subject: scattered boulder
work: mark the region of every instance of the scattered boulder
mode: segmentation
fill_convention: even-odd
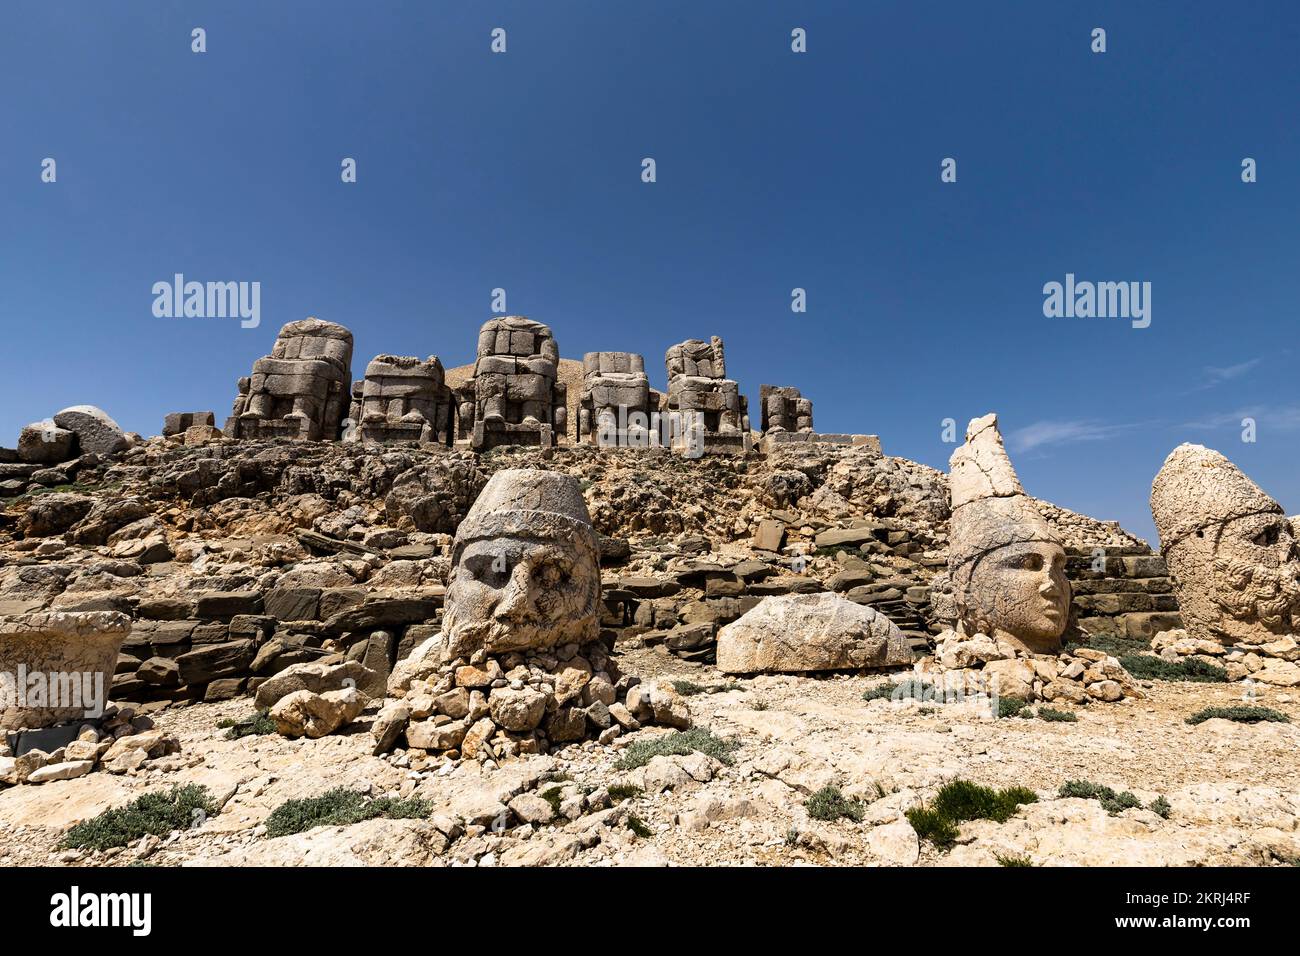
[[[270,711],[270,716],[281,735],[292,738],[304,736],[315,739],[328,735],[356,718],[364,708],[367,699],[354,687],[317,694],[307,690],[295,691],[277,701]]]
[[[52,417],[58,427],[75,433],[81,452],[101,455],[113,455],[124,451],[130,446],[126,435],[119,425],[103,410],[91,405],[79,405],[63,409]]]
[[[295,664],[268,679],[258,687],[255,697],[256,706],[260,708],[271,708],[284,697],[303,690],[318,694],[368,685],[374,680],[374,674],[359,662],[350,660],[332,664],[320,662]]]
[[[720,630],[717,643],[717,667],[725,673],[802,672],[899,666],[912,663],[913,655],[905,636],[888,618],[871,607],[860,605],[833,593],[791,594],[767,597],[753,609]]]

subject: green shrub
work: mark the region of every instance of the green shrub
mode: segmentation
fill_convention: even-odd
[[[144,794],[122,807],[110,809],[72,827],[63,839],[62,845],[69,848],[102,850],[114,847],[123,847],[147,835],[165,836],[176,830],[189,828],[199,821],[218,812],[205,786],[190,784],[183,786],[174,786],[168,791],[157,791]]]
[[[907,818],[919,835],[941,849],[950,849],[958,835],[958,824],[966,820],[989,819],[1002,824],[1022,805],[1037,802],[1037,794],[1027,788],[1015,787],[999,790],[981,786],[965,780],[956,780],[942,787],[929,805],[907,811]]]
[[[929,842],[941,850],[948,850],[954,845],[959,834],[956,824],[933,809],[922,807],[906,811],[906,817],[920,838]]]
[[[559,815],[562,798],[563,788],[559,786],[553,786],[548,789],[540,793],[541,798],[547,802],[551,807],[554,814]]]
[[[634,814],[629,813],[626,822],[626,827],[638,837],[644,839],[653,836],[653,831],[639,817]]]
[[[1036,716],[1040,719],[1050,722],[1077,722],[1078,718],[1074,712],[1058,710],[1052,708],[1039,706],[1036,710]]]
[[[1117,658],[1127,654],[1132,654],[1150,651],[1150,640],[1137,639],[1119,635],[1089,635],[1086,641],[1069,641],[1066,645],[1066,651],[1073,651],[1080,647],[1085,647],[1097,650]]]
[[[729,766],[735,761],[731,754],[741,746],[738,740],[720,738],[703,728],[693,728],[686,731],[678,731],[648,740],[640,740],[633,743],[615,764],[616,770],[628,770],[643,766],[656,756],[685,755],[699,751]]]
[[[1227,671],[1221,667],[1198,658],[1190,658],[1177,662],[1172,662],[1150,654],[1128,654],[1120,658],[1121,664],[1134,678],[1152,680],[1202,682],[1228,682]]]
[[[1103,808],[1112,816],[1130,808],[1142,808],[1142,802],[1130,791],[1118,792],[1108,786],[1096,784],[1086,780],[1070,780],[1061,786],[1058,792],[1060,797],[1065,798],[1071,797],[1098,800]],[[1160,795],[1148,808],[1167,819],[1171,809],[1164,797]]]
[[[863,701],[870,701],[878,699],[894,699],[897,692],[898,699],[913,697],[919,700],[925,700],[933,698],[933,686],[913,677],[909,677],[895,683],[887,682],[868,689],[862,696]]]
[[[1003,823],[1012,816],[1020,805],[1037,802],[1037,796],[1033,791],[1022,787],[995,790],[963,780],[956,780],[942,787],[931,805],[935,810],[952,820],[958,822],[976,819],[988,819]]]
[[[400,799],[385,797],[370,800],[362,792],[339,787],[313,798],[289,800],[274,810],[266,821],[267,835],[273,838],[304,832],[319,826],[348,825],[380,817],[391,819],[412,819],[429,817],[434,805],[420,798]]]
[[[625,800],[634,798],[642,793],[642,788],[628,784],[617,784],[609,787],[607,791],[611,801],[616,803]]]
[[[998,864],[1003,867],[1032,867],[1033,863],[1028,857],[1022,856],[1004,856],[999,854],[995,856]]]
[[[722,684],[710,685],[702,685],[686,679],[672,680],[671,684],[676,691],[683,696],[694,696],[704,694],[717,694],[740,689],[740,685],[735,682],[729,681]]]
[[[271,734],[276,732],[274,721],[270,718],[268,710],[259,710],[255,713],[242,719],[224,718],[217,723],[218,728],[227,728],[226,739],[238,739],[251,735],[264,735]]]
[[[1203,709],[1185,720],[1189,724],[1195,725],[1210,719],[1217,718],[1251,724],[1261,722],[1291,722],[1288,715],[1268,707],[1238,705],[1227,707],[1211,707]]]
[[[997,718],[1017,717],[1024,716],[1024,712],[1028,704],[1021,698],[1009,696],[1004,697],[1000,696],[997,699]]]
[[[846,818],[858,823],[862,820],[864,813],[863,803],[845,798],[837,787],[828,785],[822,788],[807,799],[804,804],[810,817],[817,820],[830,821]]]

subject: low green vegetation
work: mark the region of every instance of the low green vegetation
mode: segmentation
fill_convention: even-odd
[[[1142,801],[1129,791],[1118,792],[1107,786],[1101,785],[1085,780],[1069,780],[1059,788],[1059,796],[1063,798],[1071,797],[1098,800],[1106,811],[1113,816],[1126,809],[1143,807]],[[1167,819],[1171,811],[1170,805],[1164,797],[1160,796],[1146,808]]]
[[[1149,651],[1150,647],[1149,640],[1138,639],[1117,635],[1089,635],[1087,641],[1069,641],[1066,645],[1066,651],[1073,651],[1080,647],[1084,647],[1097,650],[1117,658],[1130,654],[1134,654]]]
[[[1207,720],[1217,718],[1250,724],[1262,722],[1290,722],[1289,716],[1272,708],[1257,706],[1238,705],[1227,707],[1212,707],[1206,708],[1187,718],[1186,723],[1194,725],[1199,724]]]
[[[1025,712],[1027,707],[1026,701],[1017,697],[1008,696],[997,698],[997,718],[1003,718],[1027,716]]]
[[[999,865],[1003,867],[1032,867],[1033,863],[1028,857],[1022,856],[1012,856],[996,855],[996,859]]]
[[[1078,718],[1074,712],[1054,709],[1053,708],[1040,706],[1035,709],[1035,716],[1039,719],[1050,722],[1077,722]]]
[[[683,696],[694,696],[702,694],[716,694],[741,689],[740,685],[733,681],[729,681],[721,684],[707,685],[702,685],[689,680],[681,679],[670,682],[674,689]]]
[[[805,802],[804,806],[812,819],[824,821],[833,821],[843,818],[858,822],[862,820],[864,813],[864,806],[860,801],[845,798],[837,787],[829,785],[811,795]]]
[[[913,697],[922,701],[933,696],[933,686],[913,677],[909,677],[895,683],[887,682],[871,688],[864,692],[861,698],[865,701],[870,701],[878,699],[894,699],[897,693],[897,699]]]
[[[738,740],[720,738],[704,728],[693,728],[685,731],[679,731],[648,740],[637,741],[627,748],[624,754],[615,764],[616,770],[628,770],[643,766],[656,756],[685,755],[695,752],[701,752],[727,765],[734,763],[733,753],[741,746]]]
[[[63,839],[62,845],[68,848],[100,850],[125,846],[147,835],[162,837],[174,831],[189,828],[216,814],[218,810],[205,787],[191,784],[184,786],[173,786],[170,790],[146,793],[122,807],[109,809],[72,827]]]
[[[226,738],[231,739],[238,739],[252,735],[264,735],[276,733],[275,725],[267,710],[258,710],[255,714],[239,719],[224,718],[217,722],[217,727],[227,729]]]
[[[360,791],[339,787],[313,798],[290,800],[275,809],[266,821],[267,836],[274,838],[303,832],[319,826],[348,825],[380,817],[391,819],[415,819],[428,817],[434,808],[432,803],[419,798],[399,799],[384,797],[370,799]]]
[[[551,807],[554,814],[559,815],[562,799],[563,788],[559,786],[553,786],[548,789],[540,793],[541,798],[547,802]]]
[[[934,799],[927,805],[907,811],[906,816],[919,836],[943,850],[951,849],[959,833],[958,826],[961,822],[978,819],[990,819],[1002,824],[1022,805],[1036,802],[1038,798],[1034,791],[1021,787],[996,790],[963,780],[956,780],[942,787]]]
[[[643,822],[639,817],[634,814],[629,813],[626,822],[626,827],[638,837],[644,839],[653,836],[653,832],[650,827]]]
[[[1150,654],[1129,654],[1120,658],[1121,665],[1135,678],[1150,680],[1204,682],[1228,682],[1228,675],[1224,668],[1199,658],[1188,658],[1182,661],[1172,662]]]
[[[628,799],[632,799],[638,796],[643,792],[642,788],[628,784],[618,784],[608,787],[607,791],[611,801],[617,803]]]

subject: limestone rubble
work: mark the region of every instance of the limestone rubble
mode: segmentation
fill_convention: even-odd
[[[1290,633],[1283,511],[1235,479],[1200,485],[1176,460],[1169,499],[1152,493],[1166,556],[1119,528],[1030,497],[1016,478],[991,416],[974,421],[949,475],[885,453],[879,437],[814,433],[810,401],[792,387],[763,387],[761,442],[717,340],[684,342],[666,354],[667,393],[653,391],[638,355],[594,352],[570,379],[549,327],[516,316],[483,326],[475,368],[454,376],[437,361],[380,355],[353,387],[349,330],[316,320],[286,325],[271,355],[257,361],[223,430],[209,412],[171,412],[157,438],[126,435],[98,410],[71,409],[22,430],[15,449],[0,451],[0,672],[32,661],[101,674],[113,700],[101,715],[4,710],[9,735],[0,744],[0,865],[61,856],[62,863],[395,864],[842,863],[993,865],[1009,854],[1044,863],[1270,864],[1300,857],[1294,724],[1186,723],[1201,707],[1239,702],[1244,685],[1136,680],[1118,658],[1148,648],[1165,661],[1214,660],[1248,684],[1250,699],[1299,718],[1300,650]],[[66,826],[170,782],[203,782],[223,809],[200,827],[112,854],[58,850]],[[1035,789],[1041,799],[1002,825],[973,821],[949,855],[920,840],[905,815],[954,778]],[[277,805],[344,784],[373,796],[424,797],[436,807],[426,820],[379,820],[269,841],[259,829]],[[1244,561],[1244,552],[1196,555],[1216,588],[1210,635],[1199,610],[1182,620],[1178,601],[1196,581],[1182,549],[1198,532],[1234,526],[1276,559]],[[997,679],[999,694],[1033,702],[1021,719],[874,690],[907,676],[935,686]],[[701,457],[684,457],[673,444],[633,443],[615,411],[702,414]],[[1081,775],[1138,795],[1141,805],[1116,814],[1056,790]],[[805,804],[828,784],[860,804],[861,820],[818,821]],[[631,761],[643,745],[688,729],[687,741]],[[1048,705],[1077,712],[1075,723],[1034,719]]]

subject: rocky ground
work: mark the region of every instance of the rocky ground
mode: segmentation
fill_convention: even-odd
[[[86,455],[59,467],[0,464],[0,615],[50,611],[119,611],[133,620],[112,689],[180,747],[120,773],[96,771],[74,779],[0,787],[0,865],[254,864],[587,865],[996,864],[1014,858],[1037,864],[1272,864],[1300,859],[1300,725],[1185,721],[1204,707],[1241,703],[1242,685],[1143,681],[1144,697],[1075,707],[1077,723],[981,716],[970,706],[863,700],[863,691],[894,678],[882,675],[726,677],[710,663],[715,629],[770,594],[830,589],[888,614],[920,647],[941,628],[929,598],[929,581],[946,560],[948,503],[943,473],[869,448],[814,446],[691,462],[659,453],[568,449],[488,454],[314,444],[149,439],[112,456]],[[733,749],[658,756],[631,770],[616,766],[637,745],[672,733],[657,726],[539,756],[458,763],[403,750],[376,757],[371,729],[379,699],[341,731],[315,740],[265,735],[229,740],[218,721],[251,716],[256,686],[293,663],[351,656],[384,670],[439,627],[450,536],[491,472],[503,467],[550,467],[579,477],[602,544],[608,635],[623,673],[707,687],[688,697],[695,724]],[[1078,581],[1093,575],[1090,613],[1107,601],[1144,625],[1164,610],[1145,595],[1167,591],[1161,563],[1121,528],[1042,503],[1048,522],[1082,556]],[[205,784],[221,811],[192,827],[102,853],[61,848],[68,827],[143,794],[186,783]],[[1032,788],[1040,798],[1002,823],[969,821],[949,851],[921,840],[903,815],[958,778],[990,786]],[[340,787],[429,801],[428,818],[370,821],[271,838],[264,823],[281,804]],[[1079,778],[1169,804],[1168,817],[1137,807],[1111,815],[1097,800],[1056,796],[1061,784]],[[853,803],[858,819],[814,820],[805,802],[828,784]],[[1296,689],[1259,687],[1257,701],[1300,720]],[[1113,549],[1102,571],[1087,570],[1092,547]]]
[[[653,727],[620,738],[613,746],[575,745],[555,754],[486,765],[445,763],[423,773],[403,768],[404,754],[373,757],[367,715],[343,733],[316,740],[287,740],[273,734],[228,741],[216,721],[249,713],[247,700],[170,706],[151,715],[161,729],[179,739],[183,758],[132,776],[104,774],[0,791],[0,865],[59,863],[74,865],[296,865],[399,864],[422,865],[998,865],[998,858],[1024,858],[1036,865],[1266,865],[1300,859],[1300,725],[1184,721],[1201,707],[1240,703],[1239,686],[1153,682],[1144,700],[1079,708],[1077,724],[978,716],[969,706],[863,701],[862,691],[886,679],[878,676],[728,678],[710,668],[639,648],[621,655],[621,666],[647,677],[664,676],[715,689],[690,698],[697,725],[737,744],[730,766],[702,754],[656,757],[639,769],[619,771],[614,764],[632,743],[668,733]],[[59,849],[69,825],[153,789],[190,782],[205,784],[224,806],[199,827],[102,853]],[[1001,824],[979,820],[963,825],[957,846],[944,853],[919,840],[902,814],[957,777],[996,787],[1027,786],[1041,797]],[[314,796],[341,785],[371,793],[424,797],[436,806],[430,820],[376,820],[270,839],[263,825],[270,813],[288,799]],[[1059,786],[1074,778],[1131,791],[1146,804],[1163,795],[1171,807],[1167,820],[1144,808],[1109,815],[1096,800],[1056,797]],[[804,802],[827,784],[865,806],[860,822],[811,820]],[[1270,692],[1260,702],[1300,719],[1300,706],[1288,694]],[[640,787],[633,797],[610,801],[610,786]]]

